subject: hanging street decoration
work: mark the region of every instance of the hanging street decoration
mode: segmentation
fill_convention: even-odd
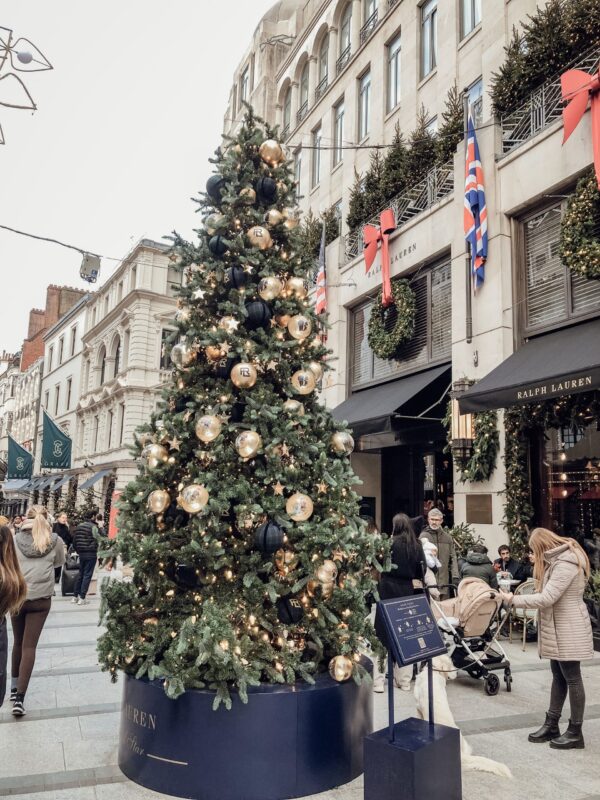
[[[573,69],[565,71],[561,76],[562,99],[566,104],[562,111],[563,121],[563,144],[567,141],[581,120],[590,101],[591,113],[592,146],[597,186],[600,190],[600,70],[595,74],[591,75],[579,69]]]
[[[600,216],[600,192],[594,172],[591,170],[578,181],[574,194],[570,196],[565,213],[561,221],[559,252],[560,259],[572,272],[585,278],[600,279],[600,242],[596,233]]]
[[[393,210],[389,208],[380,213],[380,228],[370,225],[365,225],[363,229],[363,236],[365,267],[367,274],[374,262],[380,241],[381,243],[382,285],[382,306],[386,308],[394,303],[394,296],[392,292],[390,272],[389,237],[396,227],[396,223]]]

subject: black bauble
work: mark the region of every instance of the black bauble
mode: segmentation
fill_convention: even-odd
[[[230,421],[235,423],[242,422],[246,406],[245,402],[236,402],[232,407],[230,415]]]
[[[246,304],[247,317],[244,324],[248,330],[254,330],[258,328],[267,328],[272,317],[272,311],[268,304],[261,300],[256,300]]]
[[[208,180],[206,186],[206,193],[216,206],[221,202],[225,187],[225,180],[222,175],[217,173],[212,175]]]
[[[248,281],[248,275],[243,268],[236,266],[231,266],[225,273],[225,282],[233,288],[238,289],[245,287]]]
[[[270,205],[274,203],[277,196],[277,186],[276,181],[269,177],[264,176],[258,179],[256,186],[257,197],[260,203],[264,205]]]
[[[208,243],[208,246],[212,254],[218,257],[224,255],[228,248],[223,238],[219,235],[214,235],[216,236],[211,237]]]
[[[219,378],[225,379],[229,379],[231,371],[235,365],[241,360],[237,357],[230,357],[226,361],[218,362],[215,368],[215,376]]]
[[[287,625],[299,623],[303,617],[304,613],[301,602],[295,597],[285,596],[287,597],[280,597],[276,603],[278,618],[281,623]]]
[[[177,564],[175,567],[175,582],[180,586],[186,588],[195,588],[198,584],[198,576],[194,567],[189,565],[181,564]]]
[[[256,549],[264,553],[273,553],[282,547],[284,543],[284,531],[280,528],[278,524],[271,520],[262,524],[255,530],[254,541]]]

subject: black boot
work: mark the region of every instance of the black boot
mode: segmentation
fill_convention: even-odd
[[[583,749],[585,746],[584,739],[582,733],[582,724],[577,724],[569,720],[569,725],[565,733],[558,737],[551,740],[550,745],[551,748],[560,749]]]
[[[534,743],[544,743],[560,737],[560,731],[558,725],[559,718],[557,718],[546,713],[545,722],[539,729],[528,736],[528,741]]]

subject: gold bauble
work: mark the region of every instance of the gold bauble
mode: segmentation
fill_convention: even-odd
[[[348,680],[352,675],[354,665],[352,659],[344,655],[339,655],[334,657],[333,657],[329,663],[329,673],[334,680],[341,682]]]
[[[180,506],[187,512],[191,514],[197,513],[203,509],[208,502],[209,496],[205,486],[198,484],[192,484],[183,488],[178,498]]]
[[[267,224],[271,226],[275,226],[281,223],[285,219],[284,214],[277,209],[273,208],[268,211],[265,216],[265,220]]]
[[[244,458],[250,458],[256,455],[262,444],[262,440],[260,436],[256,431],[242,431],[237,437],[235,441],[235,447],[240,456]]]
[[[321,599],[328,599],[332,596],[335,585],[333,582],[324,582],[314,579],[310,579],[307,584],[307,592],[310,597],[321,597]]]
[[[294,569],[298,563],[298,558],[294,552],[288,550],[280,549],[275,552],[274,557],[275,565],[280,572],[286,572]]]
[[[227,218],[224,214],[213,213],[207,217],[204,224],[206,230],[209,235],[214,235],[217,231],[225,229],[227,226]]]
[[[309,370],[299,370],[292,375],[291,382],[294,389],[299,395],[307,395],[314,391],[316,384],[315,375]]]
[[[283,289],[283,283],[279,277],[275,276],[266,276],[259,281],[258,288],[258,293],[263,300],[268,301],[272,300],[279,296],[279,295]]]
[[[142,455],[146,460],[148,467],[155,468],[168,460],[168,452],[166,448],[159,444],[148,444],[142,452]]]
[[[222,426],[221,420],[216,415],[204,415],[197,420],[195,427],[195,431],[197,438],[206,443],[214,441],[220,434]]]
[[[310,335],[312,328],[312,324],[310,319],[303,315],[295,315],[290,318],[287,327],[288,331],[293,338],[299,341],[302,341]]]
[[[314,508],[313,502],[309,496],[301,493],[296,493],[289,497],[286,503],[286,512],[294,522],[303,522],[309,519],[313,512]]]
[[[218,326],[219,328],[228,332],[236,332],[239,322],[235,317],[231,316],[225,316],[219,319]]]
[[[247,236],[252,246],[256,247],[261,250],[269,249],[272,245],[272,239],[268,230],[262,226],[255,226],[247,231]]]
[[[290,398],[283,403],[283,408],[287,413],[291,414],[295,414],[298,416],[303,416],[305,411],[304,406],[300,401]]]
[[[205,354],[208,361],[213,362],[219,361],[223,356],[223,352],[219,346],[210,345],[205,348]]]
[[[327,559],[317,568],[315,575],[321,583],[330,583],[336,580],[338,572],[337,566],[333,560]]]
[[[246,187],[240,190],[239,196],[241,200],[245,203],[249,205],[253,205],[256,200],[256,191],[251,187]]]
[[[181,340],[178,344],[174,345],[171,351],[170,357],[174,365],[181,368],[189,366],[194,360],[196,356],[196,352],[194,348],[184,340]]]
[[[280,162],[284,160],[284,154],[281,146],[275,139],[267,139],[259,146],[259,155],[263,161],[273,167],[277,166]]]
[[[171,500],[168,490],[158,489],[151,492],[147,500],[148,509],[153,513],[159,514],[166,510],[170,504]]]
[[[257,373],[256,368],[252,364],[245,362],[240,362],[233,367],[230,374],[230,377],[235,386],[239,388],[251,388],[255,385],[257,378]]]
[[[300,220],[298,211],[295,209],[285,209],[283,213],[285,217],[285,222],[284,224],[286,229],[291,230],[295,229],[299,224]]]
[[[331,436],[331,443],[332,449],[339,454],[349,454],[353,452],[354,448],[354,440],[348,431],[338,431]]]
[[[323,375],[323,366],[319,362],[315,361],[311,361],[308,365],[308,369],[314,374],[317,382],[320,381]]]
[[[291,276],[287,281],[287,288],[290,293],[298,299],[305,299],[308,295],[308,287],[305,280],[299,277]]]

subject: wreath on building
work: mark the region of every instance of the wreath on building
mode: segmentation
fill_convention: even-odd
[[[378,294],[371,311],[368,329],[368,343],[375,355],[382,359],[393,359],[400,347],[412,339],[415,331],[416,307],[415,295],[408,281],[403,279],[392,282],[392,288],[393,304],[384,309],[382,302],[382,289]]]
[[[475,414],[473,422],[474,428],[474,435],[471,458],[463,460],[454,457],[454,462],[460,473],[459,481],[464,482],[468,481],[472,483],[488,481],[495,470],[500,443],[497,421],[498,416],[496,411],[491,410]],[[452,411],[451,401],[447,407],[447,411],[443,421],[447,431],[448,444],[444,451],[451,452],[452,433],[451,429]]]
[[[592,169],[578,181],[574,194],[570,197],[565,214],[561,223],[559,254],[562,261],[572,272],[586,278],[600,279],[600,241],[598,235],[600,223],[600,195],[595,174]]]

